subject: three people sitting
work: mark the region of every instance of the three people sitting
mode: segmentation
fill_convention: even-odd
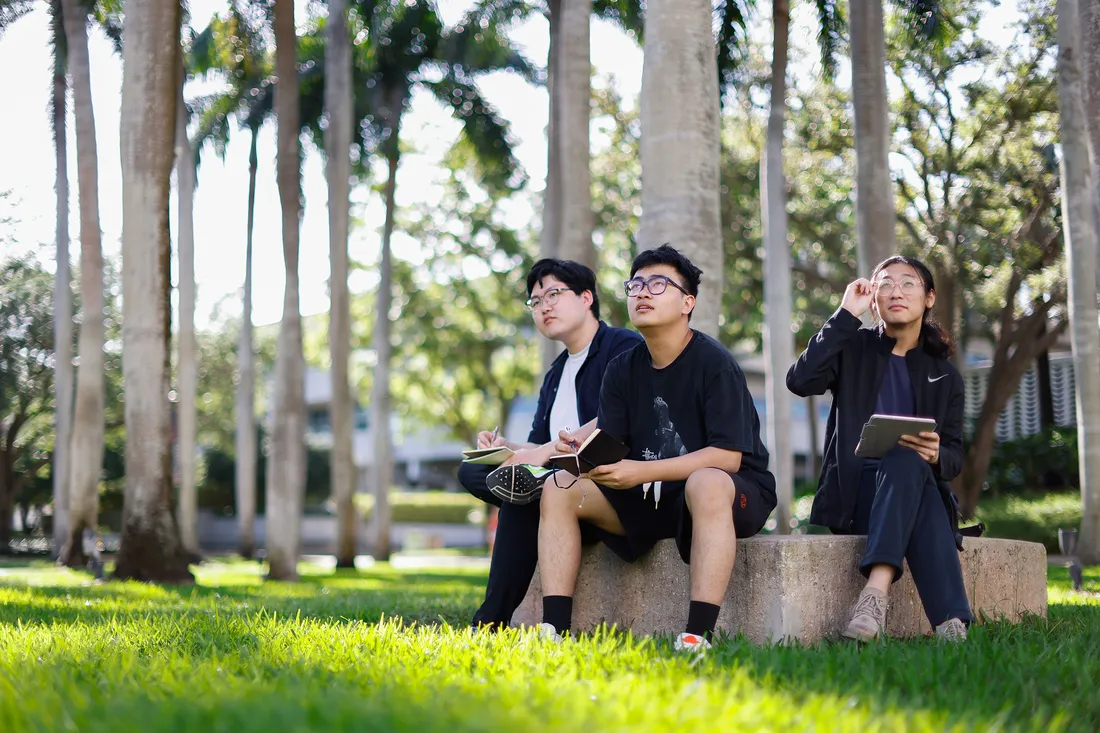
[[[514,444],[487,432],[479,435],[479,446],[507,445],[517,451],[504,467],[493,470],[464,464],[459,477],[469,491],[502,507],[485,602],[473,619],[477,625],[506,625],[527,591],[537,560],[544,594],[542,636],[558,641],[571,629],[573,596],[583,543],[600,541],[629,563],[635,561],[662,539],[674,539],[690,574],[690,603],[676,649],[699,650],[709,648],[733,569],[738,540],[760,532],[776,504],[775,482],[760,435],[760,422],[740,366],[724,346],[689,326],[703,273],[682,254],[668,244],[637,255],[625,286],[630,320],[637,333],[600,323],[594,274],[576,263],[542,260],[529,275],[527,289],[536,329],[567,346],[545,377],[528,444]],[[868,579],[844,636],[863,642],[883,634],[888,593],[907,560],[930,621],[941,638],[963,640],[971,619],[957,552],[957,509],[946,483],[962,469],[963,378],[949,361],[951,342],[928,315],[936,297],[931,273],[914,258],[892,257],[847,287],[842,304],[786,375],[788,388],[797,395],[833,393],[823,469],[810,521],[839,533],[869,535],[860,570]],[[854,456],[862,425],[874,413],[934,417],[938,431],[909,436],[878,460]],[[626,459],[605,465],[557,469],[538,482],[531,467],[545,467],[553,454],[572,454],[597,428],[628,448]],[[518,482],[538,486],[518,504],[504,488]],[[876,324],[863,329],[860,317],[870,311]]]

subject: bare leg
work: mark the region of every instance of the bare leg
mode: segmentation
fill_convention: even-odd
[[[686,503],[691,515],[693,530],[691,546],[691,600],[721,606],[733,570],[736,554],[736,539],[733,519],[736,491],[733,481],[727,473],[718,469],[706,468],[694,472],[688,479],[685,490]]]
[[[622,535],[625,531],[613,509],[596,485],[587,479],[581,479],[569,490],[557,488],[552,478],[544,484],[540,502],[541,516],[539,528],[539,571],[544,596],[573,596],[580,562],[581,536],[579,521],[584,519],[607,531]]]
[[[881,563],[873,565],[870,570],[865,588],[870,588],[879,591],[883,596],[887,596],[895,575],[896,571],[894,567],[888,564]]]

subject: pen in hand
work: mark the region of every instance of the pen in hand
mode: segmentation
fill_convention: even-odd
[[[494,428],[494,429],[492,433],[492,436],[490,440],[490,446],[493,444],[498,436],[499,429],[499,425]]]

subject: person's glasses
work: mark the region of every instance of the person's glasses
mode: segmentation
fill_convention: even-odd
[[[912,295],[920,291],[922,287],[922,282],[912,279],[904,279],[898,282],[888,279],[878,280],[877,287],[880,292],[885,295],[890,295],[899,287],[902,294],[907,296]]]
[[[544,305],[552,306],[558,301],[559,295],[563,292],[569,292],[571,289],[564,287],[549,289],[541,295],[530,298],[524,303],[529,310],[534,311]]]
[[[625,282],[624,286],[627,296],[631,297],[635,297],[641,294],[643,289],[647,289],[649,293],[655,296],[664,293],[669,284],[686,295],[690,295],[686,290],[670,278],[662,275],[654,275],[644,281],[642,278],[634,278]]]

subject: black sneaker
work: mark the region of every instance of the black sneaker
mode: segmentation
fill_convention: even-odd
[[[486,480],[488,490],[495,496],[505,502],[521,505],[531,503],[540,497],[544,480],[553,472],[548,469],[530,465],[517,464],[513,465],[502,466],[489,473]]]

